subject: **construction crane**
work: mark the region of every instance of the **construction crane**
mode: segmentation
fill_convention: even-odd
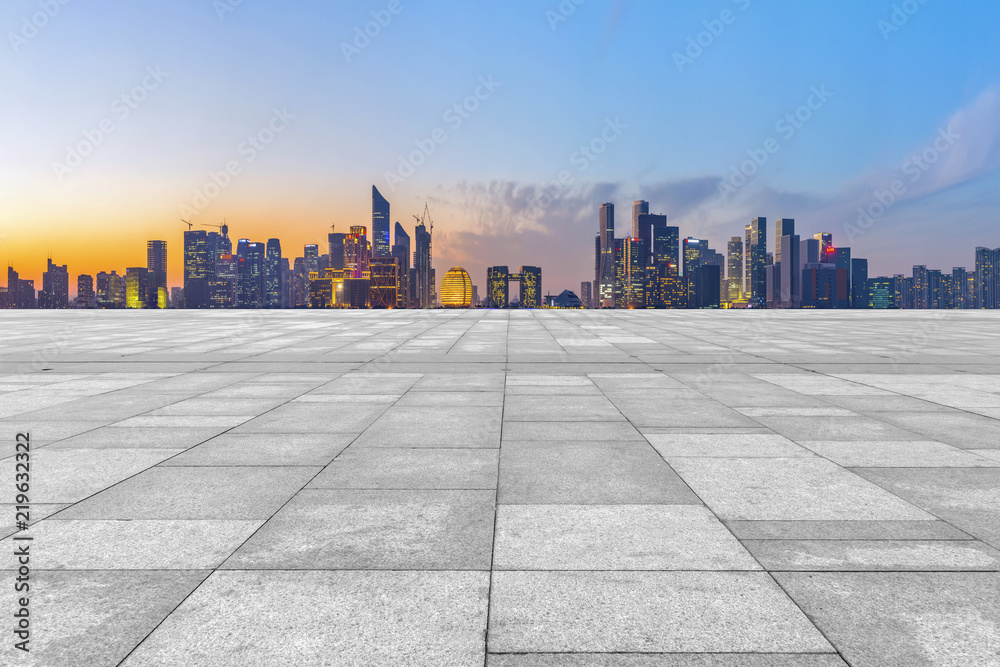
[[[181,222],[188,225],[189,229],[189,231],[191,231],[194,225],[189,221],[183,220],[182,218]]]
[[[199,226],[205,227],[209,227],[218,229],[222,231],[223,236],[228,236],[228,225],[224,223],[223,225],[203,224]]]

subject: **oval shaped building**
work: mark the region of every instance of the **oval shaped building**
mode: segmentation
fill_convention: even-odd
[[[460,267],[454,267],[447,272],[442,280],[440,292],[440,301],[444,308],[466,309],[472,306],[473,293],[471,277],[465,269]]]

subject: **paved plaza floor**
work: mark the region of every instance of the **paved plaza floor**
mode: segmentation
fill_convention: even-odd
[[[1000,660],[1000,315],[987,312],[768,311],[406,311],[30,312],[0,311],[0,486],[3,665],[170,667],[230,666],[443,667],[997,667]],[[30,536],[31,656],[13,649],[17,536]],[[26,431],[31,437],[31,526],[18,532],[15,522],[15,437]]]

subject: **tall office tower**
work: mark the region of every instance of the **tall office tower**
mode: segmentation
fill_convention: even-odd
[[[304,245],[304,252],[303,256],[304,260],[304,269],[307,275],[311,273],[319,273],[319,250],[318,245],[312,244]]]
[[[328,236],[329,256],[329,267],[338,270],[343,270],[345,267],[345,241],[348,234],[331,232]]]
[[[775,221],[775,240],[774,263],[777,264],[782,261],[783,257],[782,253],[781,242],[782,237],[787,236],[791,236],[795,234],[795,220],[784,218]]]
[[[914,265],[913,270],[913,303],[912,308],[917,309],[927,309],[929,306],[929,296],[927,266],[921,265]]]
[[[495,266],[487,268],[487,300],[486,307],[493,309],[504,309],[509,307],[509,290],[510,274],[507,266]]]
[[[644,243],[647,255],[644,261],[644,265],[651,266],[655,264],[657,255],[656,240],[659,239],[662,246],[661,253],[669,253],[669,244],[671,237],[671,232],[667,225],[667,216],[643,213],[639,214],[634,226],[637,227],[638,234],[633,234],[633,238],[641,239]]]
[[[630,309],[641,309],[646,307],[645,287],[646,283],[646,271],[648,255],[645,241],[638,238],[627,238],[621,240],[621,277],[619,282],[621,291],[620,307]]]
[[[750,302],[751,292],[751,288],[752,264],[751,260],[752,236],[752,225],[747,224],[745,228],[744,253],[744,299]]]
[[[147,242],[147,260],[148,282],[150,307],[160,307],[160,303],[166,303],[167,285],[167,241],[151,240]],[[155,295],[155,304],[152,303]]]
[[[351,272],[351,277],[361,279],[369,269],[370,254],[367,236],[367,228],[363,226],[351,226],[351,233],[345,238],[345,268]]]
[[[657,265],[666,264],[680,267],[681,261],[679,227],[654,225],[652,229],[652,264]]]
[[[394,243],[391,250],[392,255],[397,261],[399,276],[399,284],[397,308],[410,308],[409,297],[410,292],[409,277],[411,261],[410,238],[401,224],[396,221],[394,232]]]
[[[270,309],[281,308],[282,282],[282,254],[280,240],[276,238],[271,238],[266,242],[265,261],[265,292],[264,307]]]
[[[599,292],[597,296],[601,308],[607,308],[614,307],[615,297],[614,287],[615,283],[615,237],[614,204],[609,202],[601,205],[599,211],[599,231],[601,247],[601,258],[600,267],[597,273],[596,281],[599,285]]]
[[[593,282],[594,287],[593,292],[595,299],[594,308],[600,308],[600,282],[603,258],[602,249],[602,237],[599,232],[595,237],[595,252],[594,273],[595,279]]]
[[[67,265],[55,265],[49,257],[47,261],[47,269],[43,274],[43,284],[42,291],[39,295],[39,309],[64,309],[69,307],[69,277]]]
[[[968,279],[966,297],[967,308],[973,309],[978,308],[977,303],[977,297],[978,271],[973,271],[968,273]]]
[[[96,302],[94,280],[93,276],[82,274],[78,276],[77,285],[77,296],[75,300],[75,304],[77,308],[83,308],[88,309],[96,307]]]
[[[640,199],[639,201],[634,201],[632,207],[632,230],[631,234],[633,238],[647,238],[641,235],[639,222],[640,216],[649,214],[649,203]]]
[[[802,304],[802,298],[801,247],[801,238],[797,235],[791,234],[780,237],[776,253],[781,256],[781,261],[775,263],[775,280],[777,284],[777,290],[776,294],[778,306],[782,308],[800,308]]]
[[[372,258],[385,258],[391,256],[390,239],[390,204],[379,192],[373,184],[372,189]]]
[[[958,309],[967,309],[971,307],[967,285],[969,276],[967,270],[963,267],[954,267],[952,273],[953,303],[953,308]]]
[[[260,243],[249,242],[245,244],[241,242],[243,255],[237,255],[237,307],[243,309],[258,309],[263,307],[265,292],[265,268],[266,246]]]
[[[222,309],[236,308],[237,304],[237,292],[239,280],[239,262],[237,257],[231,254],[224,254],[217,258],[214,275],[208,282],[208,290],[209,308]],[[247,251],[244,247],[244,258]]]
[[[868,272],[868,259],[854,258],[851,262],[852,300],[852,307],[855,308],[865,309],[870,308],[870,296]]]
[[[542,286],[542,271],[540,267],[530,266],[522,266],[519,277],[520,297],[521,307],[534,309],[541,308],[543,295]]]
[[[682,270],[682,274],[686,276],[693,273],[702,263],[708,251],[708,241],[696,239],[692,237],[687,237],[682,243],[683,253]]]
[[[178,309],[183,308],[183,288],[178,286],[171,287],[170,306],[173,309]]]
[[[592,283],[588,281],[583,281],[581,284],[580,298],[585,308],[593,308],[592,297]]]
[[[148,307],[147,296],[149,285],[149,270],[145,267],[126,268],[125,281],[126,308],[131,309],[143,309]]]
[[[744,258],[744,243],[741,237],[732,237],[728,243],[727,252],[728,255],[727,260],[728,278],[727,283],[727,297],[730,302],[735,302],[743,300]]]
[[[210,250],[208,235],[205,231],[199,230],[184,231],[184,288],[185,308],[190,309],[208,308],[208,293],[207,282],[212,276],[214,268],[214,259]]]
[[[856,300],[854,308],[887,309],[897,309],[896,284],[895,278],[880,277],[870,279],[867,281],[867,292],[864,305],[859,305]],[[867,273],[867,266],[865,270]]]
[[[840,309],[846,309],[851,307],[852,282],[851,277],[852,264],[851,259],[851,249],[848,247],[833,248],[833,261],[837,274],[837,290],[835,300],[834,307]]]
[[[983,247],[977,247],[975,252],[976,264],[976,308],[983,309],[995,309],[1000,308],[1000,249],[991,249]]]
[[[369,301],[371,309],[396,309],[399,298],[399,270],[396,258],[390,257],[376,257],[371,260],[369,267],[370,280],[369,287],[370,292]]]
[[[305,257],[295,258],[292,273],[292,300],[291,307],[295,308],[299,308],[307,306],[309,297],[308,291],[309,285],[309,275],[305,268]]]
[[[289,258],[282,256],[281,263],[281,299],[280,308],[285,309],[293,307],[292,292],[292,272],[290,266]]]
[[[831,254],[834,252],[832,238],[832,234],[828,233],[816,233],[813,238],[820,243],[820,247],[821,261],[825,263],[832,263],[832,260],[826,260],[827,253]]]
[[[413,264],[414,273],[411,287],[415,297],[414,307],[420,309],[426,309],[434,307],[432,284],[431,249],[431,235],[424,224],[416,225],[414,237]]]
[[[766,239],[767,233],[766,229],[767,223],[765,217],[758,217],[751,220],[750,231],[750,246],[746,254],[750,268],[750,281],[749,302],[751,307],[758,308],[765,308],[767,303],[767,270],[767,246]]]

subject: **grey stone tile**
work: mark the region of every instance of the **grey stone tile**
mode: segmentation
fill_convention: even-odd
[[[356,441],[355,447],[391,447],[498,448],[500,444],[501,421],[502,409],[494,407],[392,407],[375,421]]]
[[[1000,514],[997,510],[1000,505],[1000,469],[877,469],[864,469],[853,469],[856,474],[948,522],[960,529],[1000,549]]]
[[[369,427],[387,408],[387,404],[379,403],[309,403],[293,402],[282,406],[246,422],[231,431],[235,433],[270,433],[284,435],[291,433],[307,434],[326,433],[342,433],[357,434]]]
[[[999,467],[1000,463],[939,442],[929,441],[878,441],[826,442],[798,441],[802,446],[845,467],[888,467],[893,468],[906,467],[936,468],[941,467]]]
[[[740,540],[932,540],[970,540],[971,536],[943,521],[867,521],[728,521],[725,525]]]
[[[248,520],[267,519],[308,482],[321,468],[289,467],[157,467],[148,470],[65,510],[59,519],[189,519]]]
[[[323,394],[403,394],[416,384],[424,376],[419,373],[350,373],[337,378],[317,389],[312,393]]]
[[[812,457],[813,453],[780,435],[769,433],[734,433],[702,434],[680,433],[664,434],[646,433],[645,437],[659,453],[666,458],[679,457],[765,458],[804,457]]]
[[[337,667],[359,667],[401,665],[416,667],[481,667],[484,662],[484,635],[486,627],[488,574],[475,572],[231,572],[217,571],[124,662],[122,667],[161,667],[199,665],[243,667],[328,664],[334,655]]]
[[[512,441],[631,441],[645,442],[643,435],[632,425],[626,422],[607,422],[585,423],[561,422],[512,422],[503,424],[503,442]]]
[[[602,396],[548,396],[543,399],[533,396],[508,396],[504,404],[503,419],[508,422],[516,421],[550,422],[554,421],[579,422],[603,422],[626,421],[624,417],[610,400]]]
[[[816,458],[756,459],[676,458],[671,460],[671,465],[709,507],[724,520],[929,520],[935,517],[828,461]]]
[[[754,417],[756,421],[778,433],[798,442],[806,440],[813,441],[882,441],[889,440],[912,441],[922,439],[913,432],[882,422],[883,413],[879,413],[879,419],[864,416],[844,417]]]
[[[607,506],[593,505],[509,505],[498,508],[493,568],[497,570],[759,570],[759,566],[727,529],[706,509],[700,506],[624,505]]]
[[[141,472],[180,452],[182,450],[151,449],[124,449],[108,450],[86,449],[46,449],[31,453],[31,502],[43,504],[74,503]],[[0,461],[0,473],[3,479],[14,480],[15,462],[13,457]]]
[[[567,441],[505,441],[500,454],[500,480],[498,496],[500,503],[537,505],[546,504],[702,504],[693,493],[647,443]]]
[[[412,388],[412,392],[503,392],[506,383],[505,372],[466,373],[427,372]]]
[[[853,667],[903,666],[910,667],[938,667],[993,666],[997,664],[997,628],[1000,623],[1000,573],[801,573],[787,572],[774,575],[783,588],[805,611]]]
[[[226,434],[216,437],[165,462],[165,466],[326,466],[357,437],[353,434],[340,434],[322,433],[313,435],[292,433],[287,435],[271,434]]]
[[[310,490],[301,493],[292,500],[226,562],[225,567],[231,569],[464,570],[490,568],[494,515],[494,493],[490,491],[406,491]]]
[[[11,503],[0,504],[0,515],[3,519],[3,523],[0,526],[0,538],[6,537],[14,534],[18,531],[16,522],[24,520],[23,516],[18,516],[17,513],[16,505]],[[28,512],[28,519],[26,523],[33,525],[65,508],[69,504],[44,504],[32,503]]]
[[[451,391],[419,391],[415,388],[397,400],[396,405],[400,407],[502,407],[504,403],[504,395],[502,391],[491,392],[487,391],[471,391],[467,392]]]
[[[10,420],[0,421],[0,441],[7,443],[14,442],[18,434],[25,433],[29,435],[33,447],[48,446],[54,443],[98,429],[106,425],[110,420],[39,421],[35,420],[22,420],[17,417]],[[7,450],[3,450],[3,455],[9,455]]]
[[[4,646],[3,665],[35,665],[51,667],[114,667],[192,591],[205,579],[209,572],[190,571],[158,572],[124,571],[55,572],[33,570],[30,609],[34,623],[28,659],[15,655],[11,645]],[[14,611],[15,593],[13,586],[3,586],[3,609]]]
[[[845,541],[829,540],[744,540],[743,544],[768,570],[815,571],[1000,571],[1000,552],[978,541],[858,540]]]
[[[626,654],[575,653],[571,654],[490,654],[485,667],[848,667],[841,658],[834,654],[750,654],[728,653],[704,654]]]
[[[31,527],[30,535],[43,546],[32,558],[32,566],[46,570],[205,570],[219,567],[264,521],[203,521],[139,520],[119,521],[50,519]],[[0,544],[9,551],[13,551],[15,544],[9,538]]]
[[[918,434],[928,439],[935,440],[963,449],[1000,449],[1000,420],[964,412],[951,411],[946,413],[936,412],[896,412],[880,415],[879,418]]]
[[[85,432],[60,441],[47,447],[49,449],[158,449],[184,450],[204,442],[226,431],[228,427],[214,427],[204,428],[192,427],[170,428],[122,428],[112,425]]]
[[[534,653],[599,652],[603,653],[718,652],[833,652],[832,647],[766,574],[731,572],[494,572],[490,608],[490,651],[502,653]]]
[[[753,419],[745,416],[728,407],[709,399],[694,400],[688,399],[673,400],[668,403],[654,398],[636,398],[613,398],[614,404],[631,423],[638,427],[755,427],[760,425]],[[664,408],[669,404],[669,409]]]
[[[251,419],[251,415],[234,416],[224,415],[203,416],[199,415],[181,415],[163,416],[141,415],[117,422],[114,426],[122,428],[175,428],[210,427],[233,428]]]
[[[210,397],[196,397],[176,402],[164,407],[147,412],[148,416],[256,416],[272,409],[284,403],[289,399],[282,398],[232,398]]]
[[[310,483],[309,488],[372,489],[497,489],[499,450],[470,449],[435,449],[351,448],[340,456]]]

